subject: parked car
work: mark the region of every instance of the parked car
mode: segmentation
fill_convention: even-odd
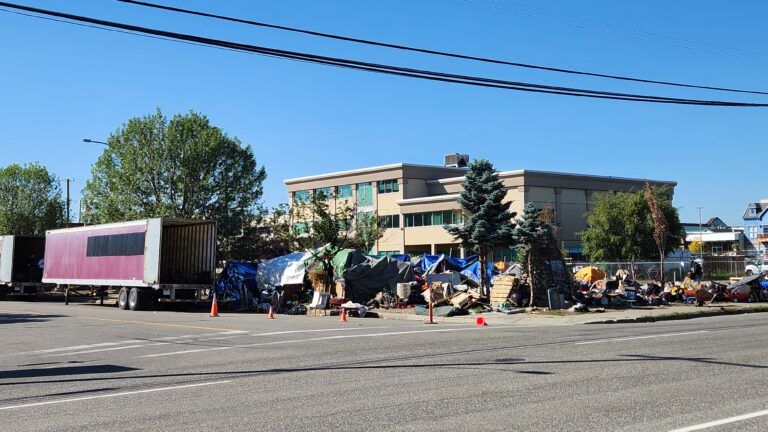
[[[768,263],[765,259],[757,261],[748,261],[745,270],[746,275],[749,276],[760,273],[768,272]]]

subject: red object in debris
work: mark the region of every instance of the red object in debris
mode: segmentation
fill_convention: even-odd
[[[479,327],[487,326],[487,324],[484,318],[485,317],[480,316],[476,318],[476,326]]]

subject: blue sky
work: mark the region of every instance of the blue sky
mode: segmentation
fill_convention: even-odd
[[[0,165],[38,161],[63,178],[76,178],[75,189],[81,188],[102,148],[81,143],[82,138],[104,139],[129,118],[153,112],[158,106],[167,114],[196,110],[209,116],[212,122],[253,147],[257,160],[267,168],[264,199],[271,205],[288,199],[282,181],[287,178],[396,162],[440,164],[444,153],[461,152],[491,160],[499,170],[534,169],[678,181],[675,199],[684,220],[698,220],[697,206],[703,206],[704,218],[716,215],[735,225],[748,201],[767,197],[762,162],[768,140],[768,109],[691,107],[594,100],[469,87],[373,74],[179,44],[0,13],[1,64],[0,111]],[[458,0],[426,1],[256,1],[164,0],[168,4],[282,24],[390,42],[538,64],[664,80],[768,90],[768,35],[763,18],[768,15],[768,2],[755,0],[735,3],[707,0],[620,2],[599,0],[586,2],[520,0],[527,4],[650,32],[762,53],[726,52],[732,55],[710,53],[593,31],[526,16],[530,14],[672,43],[680,42],[532,9],[508,0],[476,0],[523,13],[515,13]],[[446,59],[323,40],[266,29],[183,16],[109,1],[18,0],[22,4],[248,43],[393,64],[515,80],[676,96],[768,102],[768,98],[624,83]]]

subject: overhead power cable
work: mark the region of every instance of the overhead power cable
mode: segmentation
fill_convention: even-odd
[[[647,31],[642,29],[619,25],[597,19],[580,16],[560,11],[520,2],[512,0],[504,0],[505,2],[545,12],[559,15],[584,21],[592,22],[611,27],[645,34],[651,36],[663,38],[698,45],[705,46],[749,54],[764,56],[768,56],[768,53],[752,51],[743,49],[720,45],[707,42],[702,42],[694,40]]]
[[[0,7],[8,8],[80,22],[85,22],[94,25],[195,43],[208,46],[219,47],[281,58],[379,73],[436,81],[521,91],[606,99],[690,105],[739,107],[768,107],[768,104],[741,102],[686,99],[588,90],[509,81],[415,69],[330,57],[245,44],[126,24],[20,5],[0,1]]]
[[[583,71],[553,67],[530,64],[464,54],[441,51],[376,41],[292,27],[222,15],[136,0],[117,0],[121,2],[175,12],[199,16],[273,29],[350,42],[446,57],[503,65],[577,75],[661,85],[740,93],[768,95],[768,91],[748,90],[665,81]]]
[[[672,42],[652,39],[645,37],[633,35],[605,29],[598,28],[556,19],[500,6],[495,4],[491,4],[475,0],[463,0],[464,2],[488,8],[516,14],[564,25],[566,25],[582,29],[621,37],[677,47],[690,50],[739,58],[764,62],[766,59],[742,55],[720,51],[716,51]]]

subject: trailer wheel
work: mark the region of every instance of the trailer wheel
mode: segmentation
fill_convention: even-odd
[[[128,308],[129,302],[129,292],[127,287],[121,287],[119,292],[118,299],[118,308],[124,310]]]
[[[142,305],[141,302],[142,299],[139,297],[143,297],[138,288],[131,288],[128,295],[128,306],[130,310],[134,311],[141,310]]]

